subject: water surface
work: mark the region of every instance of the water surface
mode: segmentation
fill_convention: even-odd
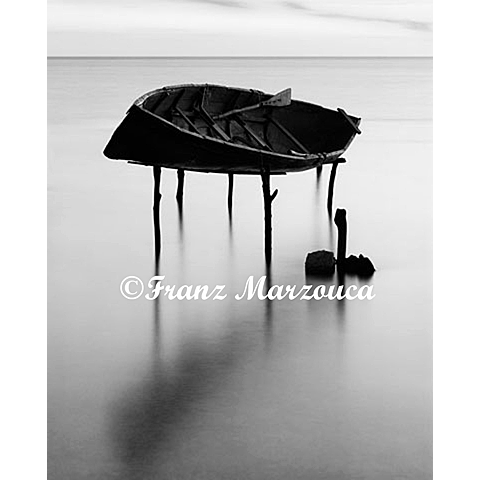
[[[431,478],[431,126],[431,59],[228,59],[49,59],[49,176],[48,206],[49,210],[49,479],[257,478],[262,479],[422,479]],[[263,242],[263,204],[259,177],[236,177],[232,224],[227,215],[227,179],[225,175],[186,174],[183,216],[176,207],[176,172],[163,169],[161,210],[162,248],[160,271],[168,284],[226,285],[229,296],[225,301],[125,300],[118,290],[122,278],[133,274],[146,281],[153,275],[152,169],[106,160],[101,151],[132,101],[140,94],[163,85],[205,82],[256,88],[273,93],[291,86],[294,97],[362,116],[362,135],[355,139],[337,173],[334,206],[348,209],[349,232],[348,251],[371,256],[378,270],[370,282],[377,297],[372,301],[236,301],[232,294],[242,291],[247,277],[264,275]],[[273,283],[302,285],[313,281],[305,278],[303,264],[307,251],[336,248],[336,230],[325,210],[329,168],[325,167],[318,185],[314,171],[272,178],[272,187],[280,190],[273,207]],[[346,277],[346,284],[362,284],[357,278]]]

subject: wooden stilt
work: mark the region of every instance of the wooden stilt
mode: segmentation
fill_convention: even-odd
[[[265,241],[265,256],[267,267],[271,264],[272,248],[272,208],[271,210],[272,203],[278,193],[278,188],[270,195],[270,171],[268,167],[261,173],[264,203]]]
[[[347,228],[346,209],[337,209],[335,214],[334,221],[336,225],[338,230],[337,251],[337,265],[339,271],[343,271],[344,266],[346,257],[347,235]]]
[[[229,217],[231,217],[232,213],[233,202],[233,198],[234,178],[234,174],[230,173],[228,175],[229,184],[228,185],[228,201],[227,199]]]
[[[180,239],[182,242],[183,238],[183,202],[184,201],[180,200],[178,201],[177,202],[178,213],[179,229]]]
[[[338,162],[333,162],[332,165],[328,188],[327,209],[329,214],[331,215],[332,211],[333,198],[334,188],[336,173],[338,165]]]
[[[318,193],[320,185],[321,176],[322,172],[322,169],[323,165],[320,165],[320,166],[316,168],[316,189],[317,193]]]
[[[185,173],[183,169],[178,169],[177,172],[177,189],[176,198],[179,203],[183,202],[183,195],[184,183]]]
[[[153,212],[154,232],[155,254],[155,258],[156,266],[158,267],[160,257],[161,243],[160,220],[160,205],[161,195],[160,191],[161,175],[161,167],[155,165],[153,168],[154,181],[153,204]]]

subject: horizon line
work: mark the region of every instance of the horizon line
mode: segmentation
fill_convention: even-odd
[[[180,59],[219,59],[236,58],[240,59],[263,58],[304,59],[328,58],[332,59],[341,58],[346,58],[350,59],[357,58],[371,58],[386,59],[391,58],[408,59],[412,58],[425,59],[433,59],[433,55],[47,55],[47,59]]]

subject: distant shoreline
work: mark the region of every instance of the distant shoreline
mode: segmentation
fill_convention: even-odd
[[[91,60],[112,59],[126,59],[124,60],[133,59],[216,59],[220,60],[225,59],[290,59],[294,60],[297,59],[301,60],[306,59],[337,59],[341,60],[346,59],[355,60],[370,59],[409,59],[413,60],[424,59],[422,60],[433,59],[433,56],[365,56],[116,56],[102,55],[92,56],[74,55],[70,56],[58,55],[47,55],[47,60],[64,59],[76,59],[80,60],[85,59]]]

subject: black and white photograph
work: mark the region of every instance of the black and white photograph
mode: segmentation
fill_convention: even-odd
[[[48,310],[48,479],[193,480],[426,480],[432,478],[432,379],[433,57],[432,0],[116,0],[48,0],[47,118]]]

